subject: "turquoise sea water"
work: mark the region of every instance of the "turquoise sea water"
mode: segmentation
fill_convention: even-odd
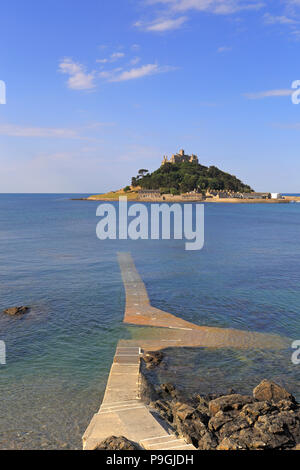
[[[81,448],[81,435],[99,406],[118,339],[136,335],[136,329],[122,325],[124,306],[124,292],[116,256],[117,251],[130,251],[147,289],[153,305],[197,324],[232,328],[280,334],[293,340],[300,339],[300,204],[205,204],[205,245],[202,251],[186,252],[182,241],[100,241],[95,236],[97,202],[73,201],[69,199],[80,195],[0,195],[0,310],[15,305],[31,305],[30,313],[18,319],[0,315],[0,339],[7,343],[7,366],[0,366],[0,448],[28,449]],[[161,379],[176,380],[192,390],[204,393],[234,389],[247,393],[264,377],[272,378],[286,386],[300,399],[300,367],[291,363],[292,350],[276,351],[247,351],[188,349],[180,351],[173,349],[167,357],[168,368],[163,371]]]

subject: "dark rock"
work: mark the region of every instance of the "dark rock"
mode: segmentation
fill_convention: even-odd
[[[236,417],[238,418],[229,421],[222,426],[219,431],[219,437],[222,438],[229,437],[237,433],[242,430],[249,429],[250,425],[246,419],[240,416]]]
[[[151,402],[151,406],[156,409],[163,418],[168,421],[178,435],[184,438],[200,450],[273,450],[296,449],[300,442],[300,407],[292,395],[282,388],[272,382],[263,381],[255,390],[254,397],[242,395],[236,393],[224,396],[214,395],[185,397],[183,393],[171,384],[167,383],[156,388],[156,398]],[[262,392],[267,399],[262,399]]]
[[[245,405],[249,403],[254,403],[253,397],[236,394],[230,395],[222,396],[209,402],[209,409],[210,413],[214,416],[220,410],[224,411],[237,410],[241,408]]]
[[[254,424],[254,423],[258,418],[260,416],[266,415],[266,414],[274,412],[277,408],[275,406],[268,402],[256,402],[254,403],[246,404],[242,409],[240,413],[248,422],[250,424]]]
[[[277,402],[281,400],[289,400],[295,403],[295,398],[286,390],[282,387],[275,383],[271,381],[264,379],[253,391],[254,398],[260,401],[270,401]]]
[[[300,440],[300,421],[299,417],[295,412],[284,411],[279,413],[270,415],[260,416],[254,426],[256,432],[269,449],[281,449],[294,447]]]
[[[281,400],[278,402],[276,402],[276,408],[281,411],[285,411],[294,410],[298,409],[298,406],[296,402],[284,399],[285,400]]]
[[[157,390],[159,397],[167,401],[173,401],[178,402],[178,401],[192,405],[193,405],[193,401],[192,397],[188,397],[182,390],[175,388],[175,386],[169,383],[164,383],[166,384],[161,384]]]
[[[9,308],[3,311],[3,313],[12,316],[20,316],[26,314],[29,309],[29,307],[25,306],[19,306],[15,307]]]
[[[211,432],[207,431],[205,432],[204,432],[202,436],[199,440],[197,445],[195,446],[200,450],[213,450],[217,448],[218,442],[216,438]]]
[[[173,410],[174,416],[178,418],[183,421],[184,420],[192,417],[197,413],[195,409],[192,407],[184,403],[179,403],[181,402],[174,404]]]
[[[95,449],[93,450],[141,450],[141,448],[135,443],[129,440],[123,436],[115,437],[117,436],[110,436],[97,445]]]
[[[204,406],[208,408],[208,405],[210,400],[206,397],[200,395],[196,395],[195,398],[196,399],[198,404],[200,405],[198,406]]]
[[[224,413],[223,411],[219,411],[209,420],[209,424],[208,426],[210,430],[215,432],[219,431],[221,427],[225,425],[227,423],[232,421],[236,415],[236,412],[234,417],[231,413]]]
[[[266,444],[258,437],[254,435],[252,429],[248,428],[232,434],[231,436],[225,437],[221,440],[216,450],[262,450],[266,448]]]
[[[151,402],[150,405],[150,407],[158,411],[161,416],[168,421],[171,422],[173,421],[173,413],[172,409],[171,404],[162,400],[156,400],[155,402]]]
[[[174,385],[169,383],[165,383],[167,384],[162,384],[160,385],[160,389],[166,394],[171,396],[172,397],[176,397],[176,389]]]
[[[186,438],[187,442],[191,443],[195,446],[202,450],[207,450],[215,448],[217,446],[217,442],[212,433],[208,430],[207,425],[209,418],[207,415],[202,414],[195,408],[187,404],[178,402],[173,407],[173,424],[179,436]]]
[[[244,448],[239,444],[238,439],[239,438],[233,437],[229,437],[231,438],[226,437],[220,442],[216,449],[217,450],[229,451],[230,450],[241,450]]]
[[[143,356],[143,359],[145,363],[147,369],[151,369],[159,365],[163,359],[164,357],[163,353],[159,351],[152,351],[154,352],[148,351],[150,352],[146,352]]]
[[[209,415],[209,411],[208,404],[209,406],[209,401],[207,398],[200,395],[197,395],[193,397],[193,402],[198,411],[203,414],[208,415]]]

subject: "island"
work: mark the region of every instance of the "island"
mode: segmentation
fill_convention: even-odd
[[[117,200],[122,196],[126,196],[128,200],[135,201],[143,201],[156,202],[160,201],[173,202],[183,202],[187,201],[194,202],[200,201],[205,202],[248,203],[287,203],[300,199],[291,197],[286,198],[279,193],[261,192],[255,192],[249,185],[245,184],[235,176],[221,170],[215,166],[205,166],[199,163],[198,157],[194,154],[190,155],[185,154],[184,150],[180,150],[178,154],[173,154],[171,158],[164,156],[160,167],[151,173],[146,169],[139,169],[137,176],[132,177],[131,184],[121,189],[103,194],[93,195],[86,199],[91,201],[100,200]]]

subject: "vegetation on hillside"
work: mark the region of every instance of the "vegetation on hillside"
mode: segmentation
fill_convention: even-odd
[[[221,190],[239,192],[249,192],[253,191],[251,187],[242,183],[239,179],[232,175],[221,170],[214,166],[207,167],[197,163],[167,163],[163,165],[151,174],[145,169],[140,170],[137,176],[132,178],[132,187],[140,186],[143,189],[158,189],[165,193],[179,194],[194,191],[204,192],[207,190]]]

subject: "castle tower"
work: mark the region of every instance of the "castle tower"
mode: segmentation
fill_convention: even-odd
[[[168,164],[168,160],[167,156],[164,156],[162,161],[162,165],[166,164],[167,162]]]
[[[198,158],[196,155],[192,154],[190,158],[190,162],[195,163],[199,163]]]

